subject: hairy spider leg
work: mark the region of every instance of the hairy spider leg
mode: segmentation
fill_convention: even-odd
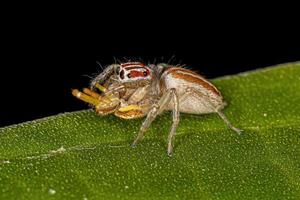
[[[146,131],[149,127],[152,122],[156,118],[158,114],[164,111],[167,106],[171,101],[173,98],[173,118],[173,122],[168,138],[168,155],[171,156],[173,151],[172,140],[176,132],[176,130],[179,120],[179,105],[177,93],[175,88],[170,88],[172,89],[167,90],[164,94],[160,99],[157,104],[154,104],[150,110],[139,131],[138,135],[134,141],[131,146],[134,147],[137,145],[138,141],[142,139],[143,138]]]

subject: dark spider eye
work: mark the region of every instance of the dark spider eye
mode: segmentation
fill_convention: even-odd
[[[130,73],[126,76],[129,78],[131,78],[131,74]]]
[[[145,70],[143,73],[144,76],[147,76],[147,72]]]
[[[123,69],[120,73],[120,78],[123,79],[124,79],[124,71]]]

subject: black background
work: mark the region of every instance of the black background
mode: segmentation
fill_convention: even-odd
[[[143,28],[137,28],[127,23],[127,27],[117,27],[113,29],[89,30],[85,33],[81,34],[63,30],[50,32],[48,28],[32,35],[33,32],[18,34],[11,40],[6,40],[5,51],[1,57],[1,83],[0,127],[65,112],[86,109],[87,105],[72,97],[70,88],[81,88],[89,85],[90,77],[102,71],[96,63],[97,60],[104,66],[113,63],[115,59],[141,60],[145,62],[167,62],[173,57],[171,64],[183,63],[196,70],[208,78],[212,78],[224,75],[237,73],[258,68],[261,68],[276,64],[300,60],[300,51],[297,45],[298,37],[296,33],[283,31],[277,31],[285,27],[274,26],[276,28],[246,27],[238,26],[234,28],[215,25],[215,28],[194,25],[189,27],[168,27],[167,23],[164,29],[155,26]]]

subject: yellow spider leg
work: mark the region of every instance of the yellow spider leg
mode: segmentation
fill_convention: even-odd
[[[99,89],[100,91],[105,92],[107,91],[107,89],[101,85],[97,83],[96,82],[95,87]]]
[[[83,91],[85,93],[88,95],[100,100],[104,102],[109,103],[113,101],[117,100],[119,99],[115,97],[111,94],[107,94],[109,95],[102,96],[99,94],[87,88],[84,88]],[[107,90],[103,87],[106,92]],[[98,84],[101,88],[102,86]]]
[[[90,96],[94,98],[99,99],[101,98],[100,94],[97,93],[87,88],[85,88],[84,87],[83,92]]]
[[[119,98],[112,96],[114,95],[109,95],[108,98],[111,102],[112,101],[119,100]]]
[[[100,101],[99,100],[92,97],[88,95],[83,93],[76,89],[73,89],[72,91],[72,95],[83,101],[91,104],[96,106],[100,104]]]
[[[117,111],[123,112],[126,112],[132,110],[141,110],[141,107],[137,105],[128,105],[130,106],[122,107]]]
[[[110,101],[120,100],[118,99],[120,98],[116,98],[113,94],[110,93],[106,95],[105,94],[104,98]],[[96,88],[105,93],[107,90],[106,88],[101,85],[97,83],[95,85]],[[103,99],[102,99],[102,100],[106,101]]]

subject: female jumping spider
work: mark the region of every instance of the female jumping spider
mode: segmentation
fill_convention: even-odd
[[[241,133],[241,130],[233,126],[221,111],[227,105],[223,100],[222,95],[216,87],[201,76],[191,70],[166,64],[148,65],[138,62],[128,62],[126,63],[109,65],[105,70],[92,80],[90,89],[86,88],[81,92],[76,89],[72,91],[73,95],[81,100],[93,105],[97,113],[101,115],[106,115],[112,113],[121,118],[126,119],[132,119],[147,116],[141,127],[137,137],[132,144],[133,148],[143,138],[144,134],[154,119],[165,110],[172,110],[173,123],[168,138],[168,145],[167,152],[170,157],[172,154],[172,140],[175,134],[179,119],[180,112],[185,113],[198,114],[217,113],[230,128],[239,134]],[[101,94],[96,92],[97,89],[101,91]]]

